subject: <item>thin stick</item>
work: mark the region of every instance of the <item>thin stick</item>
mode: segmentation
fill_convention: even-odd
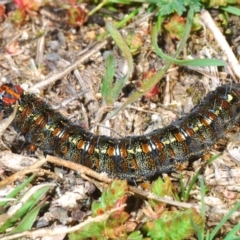
[[[55,236],[75,232],[80,230],[87,225],[93,223],[102,222],[108,219],[111,214],[119,210],[122,210],[125,206],[125,204],[124,204],[117,208],[115,208],[101,215],[94,218],[90,217],[88,219],[81,223],[75,226],[68,228],[64,228],[64,227],[60,229],[61,228],[51,229],[41,229],[33,231],[26,231],[22,233],[15,234],[11,236],[2,237],[1,239],[4,240],[18,239],[24,237],[32,237],[30,238],[35,239],[38,237]]]
[[[105,183],[109,183],[112,182],[112,179],[108,178],[106,175],[100,174],[94,171],[87,167],[80,164],[69,161],[63,160],[59,158],[53,156],[47,155],[46,161],[62,166],[66,167],[78,172],[80,175],[83,174],[87,175],[100,181]]]
[[[46,159],[44,157],[28,167],[24,168],[23,170],[19,171],[16,173],[1,181],[0,184],[0,188],[2,188],[9,184],[13,183],[15,181],[20,179],[27,174],[37,172],[39,172],[39,168],[46,163]]]
[[[78,60],[62,71],[53,75],[42,81],[36,84],[28,90],[30,91],[34,91],[38,89],[40,89],[62,78],[69,73],[74,70],[77,66],[81,64],[91,56],[97,52],[103,47],[106,45],[107,41],[104,41],[94,46],[94,48],[89,50],[89,51],[78,59]]]
[[[2,136],[6,130],[10,125],[14,119],[16,115],[18,108],[18,102],[17,102],[14,108],[14,110],[12,114],[6,119],[4,120],[6,121],[1,122],[0,127],[0,136]]]
[[[72,162],[60,159],[60,158],[55,157],[48,155],[46,159],[49,162],[66,167],[78,172],[81,176],[87,175],[98,180],[106,184],[110,184],[113,180],[105,175],[100,174],[82,165]],[[138,188],[131,186],[129,186],[129,191],[132,192],[137,195],[144,198],[151,199],[175,206],[186,208],[194,208],[198,209],[199,205],[195,204],[185,203],[176,201],[168,198],[162,197],[160,197],[152,193],[138,189]],[[101,187],[105,187],[106,185],[102,184]]]
[[[233,71],[238,78],[240,78],[240,65],[231,48],[227,42],[225,38],[219,29],[216,25],[208,11],[204,10],[202,10],[201,13],[201,18],[204,23],[209,29],[212,33],[215,39],[219,46],[226,55],[230,66]]]
[[[170,199],[166,197],[160,197],[153,193],[142,190],[135,187],[129,186],[129,190],[136,194],[137,195],[145,198],[154,200],[165,203],[171,205],[184,208],[194,208],[199,211],[200,207],[198,204],[194,204],[182,202],[180,202]]]

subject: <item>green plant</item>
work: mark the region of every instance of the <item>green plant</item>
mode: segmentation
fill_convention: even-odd
[[[219,157],[220,155],[221,157],[221,154],[217,154],[217,155],[211,157],[206,163],[206,164],[199,169],[194,176],[190,182],[187,188],[184,185],[183,180],[182,182],[182,177],[180,177],[181,196],[183,201],[187,201],[190,195],[190,193],[198,179],[205,165],[209,164]],[[205,189],[205,193],[207,190],[208,189]]]
[[[149,200],[147,206],[144,210],[145,214],[149,219],[144,226],[143,230],[146,232],[147,236],[151,237],[151,239],[174,239],[179,240],[184,239],[194,234],[195,230],[194,226],[199,228],[203,228],[204,221],[202,217],[196,210],[192,209],[182,210],[182,211],[174,209],[175,210],[170,210],[166,209],[166,204],[159,202],[155,200]],[[152,184],[151,192],[161,197],[167,196],[175,198],[175,196],[170,179],[167,177],[164,181],[160,178]]]
[[[112,54],[109,55],[106,61],[106,69],[105,74],[103,78],[103,81],[101,91],[103,98],[107,104],[111,104],[115,101],[122,89],[127,79],[128,79],[132,76],[133,68],[133,59],[129,48],[118,31],[113,25],[109,24],[107,24],[107,28],[110,34],[115,41],[117,45],[121,50],[128,64],[128,71],[126,75],[119,79],[118,78],[115,84],[114,83],[114,72],[115,63],[114,58]]]
[[[238,201],[235,205],[229,212],[226,216],[222,218],[222,219],[217,225],[211,233],[208,229],[207,232],[202,225],[202,227],[200,227],[195,224],[193,224],[198,240],[212,240],[216,238],[216,235],[222,227],[230,218],[234,212],[240,208],[240,201]],[[206,217],[205,205],[204,201],[205,191],[206,188],[204,183],[204,179],[201,177],[199,177],[200,184],[201,202],[201,214],[204,220]],[[240,239],[240,236],[235,236],[235,235],[240,229],[240,224],[238,224],[225,236],[224,240],[235,240]]]
[[[126,201],[127,197],[127,181],[114,180],[109,186],[102,194],[98,202],[94,202],[92,205],[92,217],[95,217],[101,215],[110,210],[114,208],[120,208],[119,210],[111,214],[106,221],[94,223],[90,224],[80,231],[73,233],[69,235],[70,239],[84,239],[88,238],[97,239],[104,239],[115,238],[122,239],[127,238],[127,234],[125,225],[130,215],[124,210],[124,205]]]
[[[32,176],[11,192],[6,198],[7,200],[11,197],[17,198],[15,202],[13,203],[11,207],[7,212],[2,214],[0,217],[2,220],[0,226],[0,233],[4,233],[8,229],[14,226],[14,227],[8,234],[10,235],[16,233],[22,232],[28,230],[30,230],[38,215],[40,209],[46,205],[41,201],[43,197],[54,184],[41,184],[37,186],[29,187],[26,191],[25,187],[33,180],[34,176]],[[1,206],[7,207],[8,200],[1,202]],[[24,193],[17,196],[21,191],[25,191]]]

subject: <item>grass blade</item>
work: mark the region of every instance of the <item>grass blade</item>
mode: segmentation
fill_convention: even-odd
[[[215,228],[211,234],[210,235],[209,240],[213,240],[215,236],[218,232],[220,229],[226,222],[231,216],[240,206],[240,200],[229,212],[219,223]]]
[[[31,176],[21,184],[17,187],[4,198],[13,198],[24,188],[34,179],[35,175],[33,175]],[[0,206],[5,206],[5,204],[9,201],[1,201],[0,204]]]

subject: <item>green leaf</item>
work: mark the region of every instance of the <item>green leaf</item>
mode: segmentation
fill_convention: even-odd
[[[40,200],[46,193],[51,187],[56,186],[53,184],[44,184],[36,186],[33,187],[27,192],[24,195],[17,203],[10,208],[6,215],[6,220],[2,225],[0,228],[0,233],[4,232],[7,228],[11,227],[20,219],[28,213]]]
[[[115,42],[118,47],[119,47],[127,62],[128,67],[128,71],[126,75],[123,77],[119,79],[117,79],[115,84],[113,83],[114,69],[114,61],[113,56],[110,56],[107,60],[106,67],[107,67],[103,81],[103,83],[101,91],[103,95],[103,97],[107,104],[112,104],[118,96],[122,89],[127,79],[130,79],[132,75],[133,71],[133,60],[130,49],[129,48],[121,35],[118,31],[113,25],[109,24],[106,25],[106,26],[109,33]],[[110,71],[109,73],[107,72]]]
[[[109,0],[108,3],[112,3],[123,4],[130,4],[133,2],[130,0]]]
[[[127,182],[122,180],[114,180],[109,186],[102,194],[98,202],[94,202],[92,205],[92,216],[95,217],[103,214],[113,208],[120,208],[120,209],[112,213],[107,220],[100,222],[91,223],[79,231],[75,233],[69,235],[71,240],[76,239],[84,239],[88,238],[97,239],[126,239],[126,229],[120,227],[126,222],[129,217],[128,213],[123,210],[125,209],[120,207],[126,202],[127,196],[126,197],[128,187],[127,186]]]
[[[183,201],[187,201],[188,197],[189,199],[190,193],[198,179],[198,177],[200,173],[199,171],[198,171],[191,180],[190,185],[189,183],[187,190],[186,188],[183,184],[182,178],[182,174],[180,179],[181,183],[181,190],[182,190],[181,192],[183,200]]]
[[[240,223],[239,223],[235,226],[234,227],[227,235],[224,240],[239,240],[240,238],[240,236],[234,236],[240,229]]]
[[[17,187],[4,198],[12,198],[14,197],[23,189],[35,178],[35,174],[31,176],[27,179],[21,184]],[[5,206],[8,201],[2,201],[1,203],[0,201],[0,206]]]
[[[109,23],[107,23],[106,27],[109,33],[115,42],[118,47],[119,47],[122,52],[122,53],[127,61],[129,70],[128,73],[129,76],[131,76],[133,71],[133,60],[131,52],[125,41],[119,32],[116,27]]]
[[[205,187],[204,180],[201,174],[199,177],[200,185],[201,201],[201,211],[200,213],[203,219],[206,219],[206,214],[204,198],[205,198]],[[204,239],[203,236],[204,238],[204,225],[200,225],[200,226],[196,224],[192,221],[192,225],[199,240]],[[198,175],[197,173],[196,175]]]
[[[104,227],[106,223],[106,221],[103,222],[99,222],[90,224],[85,227],[79,231],[78,231],[74,233],[69,234],[69,236],[68,236],[70,240],[80,240],[90,238],[94,239],[94,236],[97,239],[102,240],[107,239],[102,236],[102,232],[104,231]]]
[[[135,101],[145,93],[149,91],[163,78],[170,66],[171,66],[172,62],[167,62],[165,66],[159,71],[150,79],[147,80],[149,81],[144,81],[142,87],[140,88],[144,91],[137,91],[131,95],[125,103],[120,107],[116,110],[111,113],[109,117],[110,118],[117,114],[118,112],[122,110],[128,105]],[[191,28],[194,14],[194,11],[190,9],[188,13],[184,35],[184,36],[176,52],[175,57],[177,57],[183,49],[188,39],[188,37],[190,33]],[[155,26],[154,27],[152,35],[152,42],[155,52],[157,47],[158,49],[157,40],[157,33],[161,31],[161,27],[164,20],[165,19],[159,16],[158,15],[158,20]]]
[[[95,216],[99,215],[112,208],[116,205],[114,204],[118,204],[119,199],[123,200],[124,201],[123,197],[124,197],[127,191],[127,181],[115,180],[114,180],[107,189],[103,192],[101,197],[99,200],[99,202],[94,202],[92,205],[92,210],[93,216]]]
[[[160,28],[160,24],[163,22],[159,20],[155,26],[153,30],[152,37],[152,41],[154,49],[154,50],[158,56],[165,60],[166,62],[170,63],[174,63],[180,65],[200,66],[225,66],[226,64],[225,62],[221,60],[211,59],[202,59],[184,60],[180,60],[176,59],[176,55],[174,58],[167,55],[163,53],[163,52],[158,46],[157,41],[157,37],[158,31]],[[184,37],[184,42],[183,40],[181,41],[186,43],[186,42],[189,35],[193,20],[194,13],[193,9],[190,9],[188,13],[187,21],[186,24],[185,31],[183,35]],[[181,49],[180,46],[179,49]]]
[[[113,88],[114,75],[115,69],[114,71],[115,63],[113,54],[109,54],[106,60],[106,68],[102,83],[101,93],[103,98],[106,102],[107,104],[111,104],[114,100],[112,94],[110,90],[111,89]]]
[[[221,8],[225,11],[235,15],[240,16],[240,9],[236,7],[228,6],[226,7]]]
[[[191,8],[194,12],[199,12],[201,9],[201,4],[199,0],[184,0],[185,4],[185,6],[187,6]]]
[[[182,15],[183,12],[187,10],[186,9],[184,5],[183,1],[179,0],[159,0],[157,4],[160,9],[159,12],[160,16],[165,16],[175,12],[177,12],[178,15]]]
[[[174,195],[172,189],[173,188],[172,185],[171,181],[169,177],[165,177],[164,181],[160,176],[156,181],[153,182],[151,189],[153,193],[161,197],[167,196],[174,197]]]
[[[140,231],[135,231],[131,233],[127,238],[127,240],[142,240],[143,238],[143,237]]]
[[[10,233],[12,234],[19,233],[25,231],[30,230],[36,219],[41,208],[45,206],[45,204],[40,204],[40,205],[32,209],[22,220],[18,225],[17,227],[13,229]]]
[[[235,206],[229,211],[227,215],[223,218],[222,219],[214,229],[210,235],[209,238],[209,240],[211,240],[215,239],[215,236],[221,228],[227,221],[232,215],[240,206],[240,201],[238,202],[237,202]],[[235,233],[235,230],[234,231]]]
[[[160,56],[166,61],[170,61],[178,65],[187,66],[197,66],[201,67],[212,66],[225,66],[226,64],[226,62],[222,60],[212,59],[202,59],[184,60],[179,60],[171,57],[165,54],[159,49],[155,52]]]
[[[151,239],[155,240],[162,239],[168,239],[181,240],[186,238],[190,236],[194,233],[194,229],[192,225],[192,223],[193,223],[199,227],[199,228],[203,226],[203,219],[196,211],[192,209],[189,209],[184,211],[185,212],[175,210],[170,212],[171,211],[165,211],[161,216],[161,218],[156,220],[152,222],[147,222],[146,227],[148,230],[147,235],[152,238]]]
[[[118,30],[119,29],[123,27],[127,25],[126,24],[130,21],[138,14],[139,10],[139,8],[134,9],[132,12],[131,12],[126,15],[121,21],[116,23],[115,26]],[[109,34],[105,33],[102,33],[104,34],[101,34],[95,39],[98,40],[100,41],[101,40]],[[93,9],[92,12],[96,10],[97,9]],[[89,15],[90,17],[90,12]]]
[[[195,12],[199,12],[201,8],[201,4],[199,0],[145,0],[145,2],[153,4],[156,4],[159,8],[159,15],[161,16],[165,16],[176,12],[180,17],[184,11],[185,12],[187,9],[185,8],[190,8]],[[141,0],[140,2],[142,2]]]
[[[160,177],[155,181],[152,183],[151,189],[151,193],[152,192],[158,196],[163,197],[167,196],[172,198],[175,199],[175,196],[174,196],[172,183],[169,177],[167,176],[163,179]],[[162,212],[162,206],[163,206],[167,205],[163,203],[155,200],[150,199],[148,202],[154,210],[155,213],[157,214]]]

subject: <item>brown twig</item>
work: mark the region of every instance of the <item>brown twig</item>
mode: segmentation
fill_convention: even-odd
[[[144,191],[135,187],[129,186],[129,190],[136,194],[137,195],[145,198],[154,200],[165,203],[171,205],[184,208],[194,208],[199,210],[200,208],[201,207],[197,204],[194,204],[182,202],[180,202],[170,199],[166,197],[160,197],[155,194],[154,194],[150,192]]]
[[[106,187],[107,185],[105,184],[108,184],[114,180],[110,178],[109,178],[105,175],[100,174],[82,165],[68,161],[67,161],[48,155],[46,159],[49,162],[66,167],[78,172],[81,176],[87,175],[102,182],[101,184],[99,183],[101,187]],[[141,190],[135,187],[131,186],[129,186],[129,191],[132,192],[137,195],[144,198],[151,199],[162,202],[172,205],[185,208],[199,208],[199,205],[190,204],[188,203],[184,203],[169,199],[170,198],[161,197],[149,192]]]
[[[46,163],[46,159],[44,157],[33,164],[20,171],[19,171],[16,173],[1,181],[0,184],[0,188],[4,187],[9,184],[13,183],[15,181],[20,179],[27,174],[31,173],[38,172],[40,167],[44,164]]]
[[[112,179],[108,178],[106,175],[100,174],[92,170],[91,169],[80,164],[75,163],[70,161],[63,160],[59,158],[52,156],[48,155],[46,159],[46,161],[59,165],[66,167],[78,172],[80,175],[83,174],[87,175],[104,183],[108,183],[112,182]]]

